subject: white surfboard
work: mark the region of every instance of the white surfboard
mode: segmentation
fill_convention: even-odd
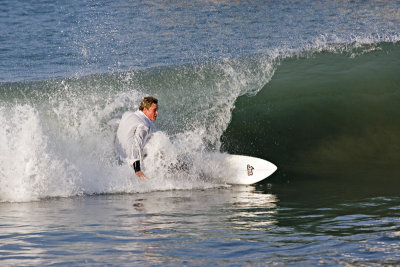
[[[228,171],[229,175],[227,183],[231,184],[235,184],[248,185],[256,183],[263,180],[268,177],[276,171],[277,167],[272,163],[262,159],[248,156],[236,155],[228,155],[225,160],[225,165]]]

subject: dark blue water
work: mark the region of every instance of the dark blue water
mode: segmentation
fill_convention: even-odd
[[[271,1],[266,3],[252,2],[212,2],[200,3],[195,1],[168,3],[161,1],[118,1],[114,2],[102,1],[39,1],[31,2],[2,0],[0,10],[0,40],[1,44],[0,63],[0,81],[13,81],[42,80],[55,77],[83,76],[89,74],[189,63],[206,60],[218,60],[256,53],[287,53],[288,49],[320,48],[332,44],[373,43],[383,41],[394,42],[398,40],[398,3],[394,1],[376,3],[372,1],[337,2],[323,1]]]
[[[0,265],[6,266],[59,265],[143,265],[147,266],[186,265],[312,265],[388,266],[400,264],[399,144],[400,52],[400,4],[395,1],[283,1],[251,2],[77,1],[5,1],[0,2]],[[160,98],[160,115],[155,125],[162,131],[151,139],[144,164],[149,180],[139,182],[129,169],[115,164],[113,150],[114,131],[106,124],[112,117],[128,109],[136,109],[141,97],[150,94]],[[225,153],[245,154],[270,160],[278,166],[278,171],[268,179],[253,186],[244,187],[227,185],[216,159]],[[165,167],[190,158],[193,166],[184,171]]]

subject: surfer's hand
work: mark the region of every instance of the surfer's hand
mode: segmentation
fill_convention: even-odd
[[[146,179],[147,178],[143,172],[141,171],[139,171],[135,173],[139,180],[140,179]]]

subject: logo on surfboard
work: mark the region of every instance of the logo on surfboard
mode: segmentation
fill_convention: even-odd
[[[253,174],[254,167],[249,164],[247,164],[247,172],[248,176],[252,176]]]

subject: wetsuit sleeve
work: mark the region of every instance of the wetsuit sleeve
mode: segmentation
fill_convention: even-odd
[[[135,172],[135,173],[139,171],[141,171],[140,163],[139,159],[137,162],[136,160],[133,164],[133,166],[132,166]]]

